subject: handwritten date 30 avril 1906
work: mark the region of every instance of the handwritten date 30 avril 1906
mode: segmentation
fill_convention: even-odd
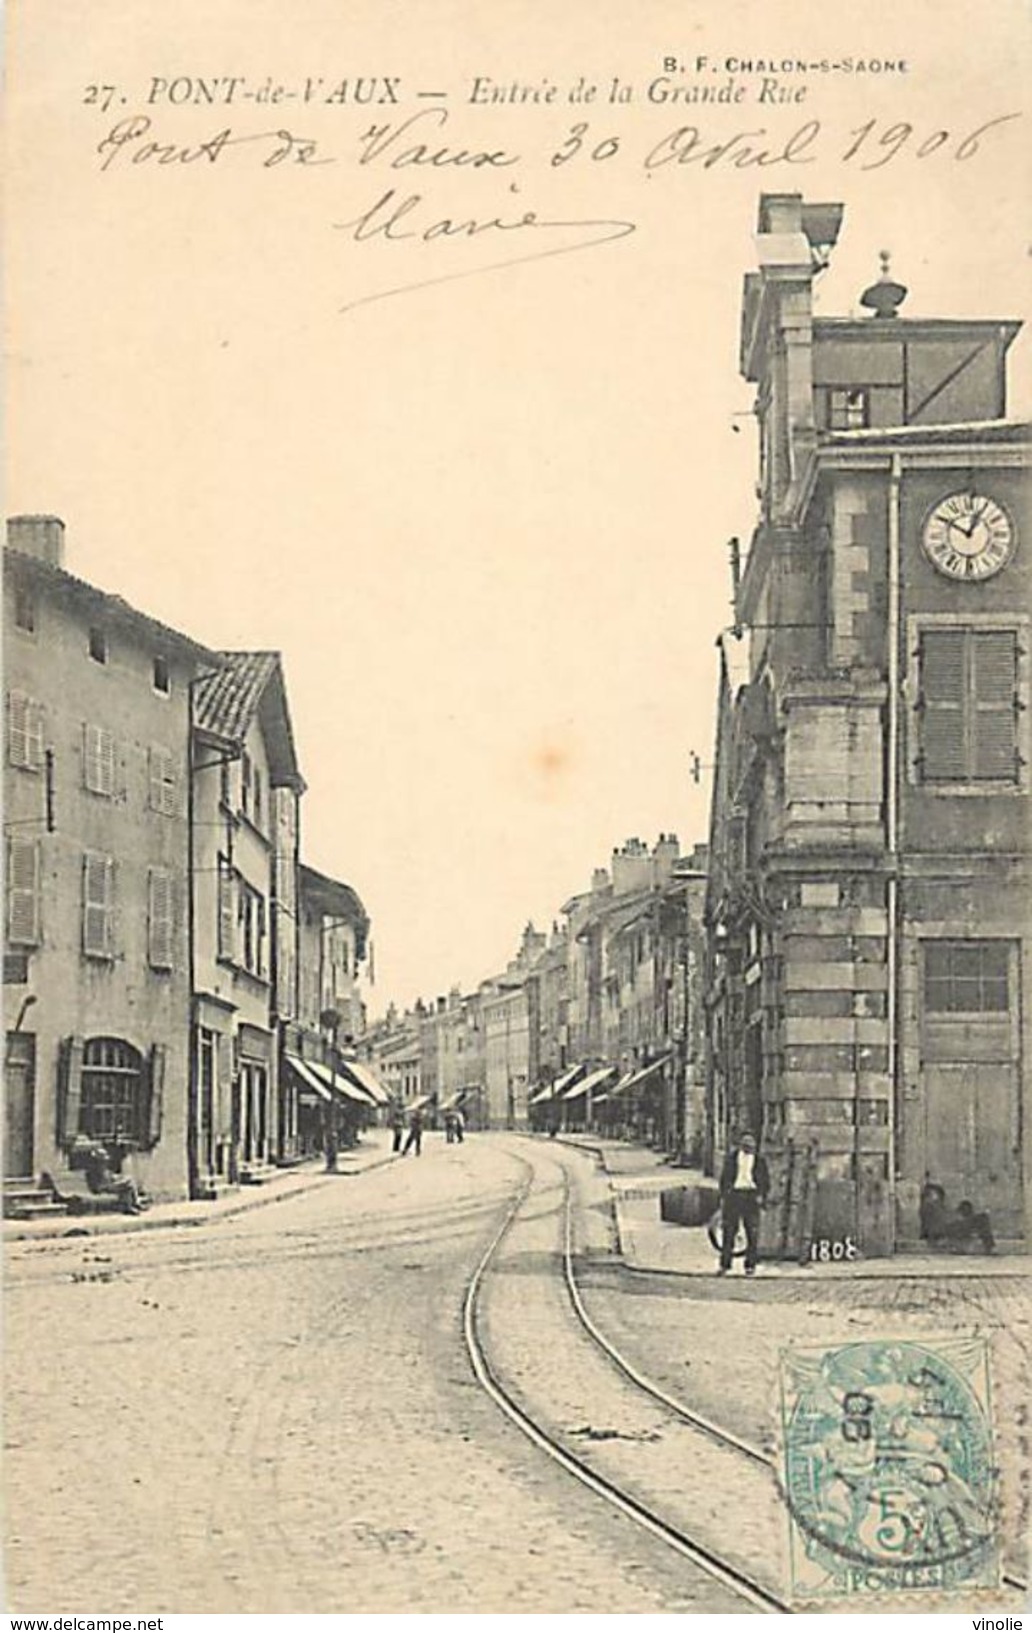
[[[469,148],[442,138],[450,116],[445,108],[424,109],[404,120],[371,125],[358,140],[357,166],[380,170],[379,195],[347,219],[332,223],[358,245],[373,240],[417,244],[502,238],[549,244],[483,268],[462,269],[423,282],[436,282],[599,246],[636,232],[636,222],[623,218],[546,216],[525,205],[517,179],[521,166],[603,168],[625,152],[625,139],[582,121],[569,125],[550,146],[530,156],[502,147]],[[647,180],[668,167],[746,170],[810,164],[837,145],[840,161],[868,171],[883,168],[907,149],[917,162],[936,154],[960,162],[973,158],[1000,128],[1020,116],[1008,113],[961,134],[943,129],[922,134],[906,121],[888,125],[873,119],[843,135],[827,130],[817,118],[801,124],[786,138],[772,136],[765,128],[740,130],[715,140],[696,125],[684,124],[665,135],[639,158]],[[163,140],[149,116],[137,114],[118,121],[96,148],[104,173],[116,165],[161,167],[218,164],[228,154],[249,157],[265,170],[312,169],[341,162],[338,155],[323,152],[317,139],[282,128],[249,133],[225,127],[203,142],[188,144]],[[506,211],[444,213],[421,192],[383,184],[393,173],[423,184],[435,175],[485,171],[507,176]],[[423,286],[412,283],[360,297],[352,306]]]
[[[786,137],[775,135],[762,126],[714,138],[696,124],[681,124],[638,156],[647,176],[671,166],[745,170],[809,164],[830,156],[864,171],[881,169],[905,153],[918,162],[933,156],[963,162],[986,150],[990,136],[1021,116],[1015,112],[995,117],[970,130],[939,129],[922,132],[909,122],[872,119],[846,132],[836,132],[815,117],[801,124]],[[573,123],[532,155],[500,147],[469,147],[442,138],[451,117],[445,108],[427,108],[395,123],[373,124],[359,137],[353,163],[393,170],[507,170],[543,163],[556,170],[570,163],[604,165],[627,154],[631,144],[617,131],[592,127],[587,120]],[[227,154],[248,155],[264,168],[330,166],[348,159],[325,151],[317,139],[282,128],[250,133],[224,127],[205,140],[188,144],[164,139],[149,115],[137,114],[120,119],[96,147],[102,172],[118,164],[153,167],[216,164]]]

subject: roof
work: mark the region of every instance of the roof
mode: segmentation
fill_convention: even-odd
[[[909,424],[900,426],[859,428],[822,433],[821,446],[857,446],[908,444],[915,442],[943,445],[966,444],[973,441],[1010,444],[1025,442],[1032,436],[1032,422],[1002,419],[936,424]]]
[[[302,863],[300,867],[300,888],[303,901],[313,906],[321,913],[344,918],[355,927],[359,957],[364,956],[366,940],[370,926],[370,917],[357,892],[347,883],[335,880]]]
[[[302,793],[305,786],[299,769],[287,702],[281,655],[274,651],[219,653],[222,668],[203,678],[195,690],[194,725],[214,738],[239,748],[256,719],[265,737],[272,783],[278,786],[290,786]]]
[[[108,592],[69,572],[64,568],[6,543],[4,549],[5,570],[51,588],[56,594],[78,605],[92,616],[102,615],[126,626],[133,627],[165,651],[174,650],[207,666],[221,666],[222,655],[134,607],[122,597]]]

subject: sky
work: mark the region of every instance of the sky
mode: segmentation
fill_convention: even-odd
[[[505,966],[528,919],[546,926],[625,838],[676,831],[685,848],[706,838],[709,780],[691,781],[690,753],[712,762],[717,634],[730,620],[727,540],[754,527],[755,438],[751,389],[737,374],[739,308],[762,188],[846,203],[841,241],[816,288],[819,314],[850,314],[885,248],[910,293],[903,315],[1021,316],[1027,297],[1029,23],[1023,4],[989,0],[973,33],[968,4],[903,0],[891,9],[757,3],[535,4],[330,4],[328,0],[14,0],[7,15],[6,510],[63,516],[69,569],[214,647],[281,650],[306,792],[301,823],[306,861],[356,887],[372,916],[377,973],[371,1009],[472,985]],[[1029,413],[1029,340],[1012,348],[1011,412]],[[907,66],[859,73],[832,66],[847,59]],[[703,86],[739,101],[687,103]]]

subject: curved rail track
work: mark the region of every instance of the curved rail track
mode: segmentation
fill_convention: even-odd
[[[790,1606],[727,1559],[715,1552],[637,1497],[591,1467],[567,1447],[519,1403],[492,1365],[482,1341],[479,1308],[482,1288],[500,1248],[514,1226],[532,1190],[535,1175],[523,1158],[517,1160],[530,1170],[480,1260],[467,1287],[463,1309],[463,1329],[468,1352],[476,1379],[500,1410],[545,1455],[631,1521],[673,1549],[709,1577],[730,1589],[751,1607],[766,1613],[791,1613]],[[611,1348],[586,1315],[572,1276],[572,1201],[568,1174],[562,1168],[564,1192],[563,1246],[566,1278],[577,1312],[596,1342],[600,1344],[628,1378],[701,1433],[716,1435],[745,1455],[763,1457],[650,1385]]]
[[[768,1613],[791,1613],[793,1607],[725,1558],[585,1463],[518,1402],[490,1361],[481,1338],[478,1311],[482,1287],[505,1240],[514,1227],[534,1185],[534,1169],[525,1158],[517,1158],[525,1170],[525,1178],[468,1284],[463,1311],[464,1336],[475,1376],[496,1405],[543,1453],[620,1512],[674,1549],[715,1580],[730,1588],[752,1607]],[[599,1328],[587,1310],[575,1273],[573,1191],[567,1166],[556,1163],[562,1175],[562,1273],[571,1308],[580,1325],[610,1364],[628,1381],[682,1423],[776,1477],[776,1458],[672,1395],[638,1369]],[[1025,1595],[1029,1584],[1012,1572],[1003,1571],[1000,1584]]]

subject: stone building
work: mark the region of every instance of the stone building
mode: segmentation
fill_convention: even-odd
[[[299,805],[304,786],[297,759],[280,656],[274,652],[224,652],[219,669],[201,679],[195,689],[192,791],[193,846],[192,895],[194,1007],[192,1115],[189,1140],[192,1191],[205,1196],[227,1183],[255,1177],[290,1149],[297,1129],[289,1089],[281,1100],[279,1076],[280,1025],[296,1017],[298,956],[297,884]]]
[[[838,238],[843,210],[785,194],[760,199],[757,269],[744,280],[740,370],[755,387],[760,441],[760,513],[737,594],[737,632],[723,638],[708,908],[712,1148],[717,1159],[736,1123],[758,1128],[778,1178],[778,1202],[767,1215],[771,1237],[854,1238],[863,1252],[888,1251],[917,1240],[919,1189],[928,1178],[992,1211],[1000,1235],[1018,1240],[1026,1231],[1030,1126],[1025,1107],[1029,1037],[1028,824],[1029,425],[1006,420],[1005,358],[1019,325],[1000,319],[902,317],[905,290],[886,271],[861,297],[867,318],[815,317],[812,288]]]
[[[76,1134],[101,1139],[155,1199],[187,1195],[187,1127],[189,1111],[191,970],[189,881],[191,690],[221,663],[216,655],[65,569],[63,523],[53,516],[23,516],[9,520],[4,576],[6,921],[4,974],[6,1007],[5,1176],[14,1181],[65,1167]]]

